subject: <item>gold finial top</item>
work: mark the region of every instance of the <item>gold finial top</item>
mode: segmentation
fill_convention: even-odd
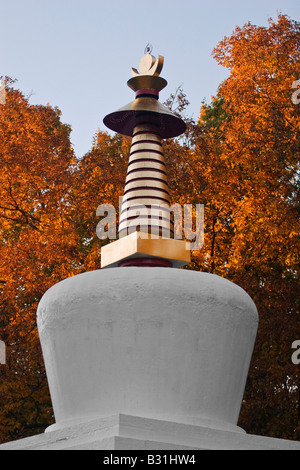
[[[132,68],[132,75],[133,77],[142,75],[153,76],[159,76],[161,71],[163,67],[164,59],[164,57],[159,55],[157,59],[149,53],[146,53],[142,58],[139,64],[139,72],[136,68]]]
[[[158,92],[164,88],[167,84],[166,80],[159,76],[164,64],[164,57],[159,55],[158,54],[157,60],[152,54],[152,45],[148,43],[145,49],[144,55],[140,61],[139,66],[139,70],[132,68],[132,78],[128,80],[127,84],[132,90],[136,91],[143,89],[152,89]]]

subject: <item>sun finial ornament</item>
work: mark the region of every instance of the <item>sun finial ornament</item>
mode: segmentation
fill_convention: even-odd
[[[151,54],[153,49],[153,48],[152,44],[148,43],[145,48],[144,53],[145,54]]]
[[[136,68],[132,68],[132,75],[133,77],[141,75],[159,76],[163,67],[164,57],[159,55],[157,59],[151,55],[152,50],[152,46],[149,42],[146,47],[144,53],[146,54],[142,58],[139,64],[139,72]]]

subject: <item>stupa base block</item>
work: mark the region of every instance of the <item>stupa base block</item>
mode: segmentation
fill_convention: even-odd
[[[43,434],[0,445],[0,450],[104,450],[102,459],[123,455],[119,453],[108,453],[104,451],[146,451],[146,458],[153,459],[155,454],[148,451],[166,451],[170,450],[181,451],[192,458],[191,451],[204,450],[300,450],[300,442],[257,436],[239,432],[219,430],[203,426],[187,425],[175,422],[150,419],[131,415],[117,414],[106,418],[102,418],[64,428],[64,429],[51,431]],[[137,458],[137,462],[145,458],[144,454],[136,454],[132,452],[132,456]],[[179,458],[180,453],[176,453],[172,458]],[[199,464],[199,458],[196,453],[195,460]],[[101,463],[101,458],[97,453],[97,459]]]
[[[112,267],[116,267],[123,262],[134,258],[143,257],[147,257],[169,261],[172,267],[178,268],[190,263],[190,243],[185,241],[160,237],[154,237],[142,232],[134,232],[101,248],[101,268]]]

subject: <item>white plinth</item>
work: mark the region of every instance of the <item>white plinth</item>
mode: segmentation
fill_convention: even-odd
[[[126,415],[116,415],[80,424],[13,442],[0,445],[0,450],[115,450],[119,451],[126,450],[142,450],[146,451],[159,450],[168,451],[166,450],[187,451],[190,456],[192,450],[300,450],[300,442],[290,441],[245,434],[239,432],[219,430],[203,427]],[[101,465],[101,459],[98,455],[97,460]],[[131,452],[133,456],[138,454]],[[123,455],[119,453],[115,455]]]
[[[236,426],[257,329],[258,319],[256,307],[244,290],[227,280],[212,274],[166,268],[149,268],[125,267],[88,272],[62,281],[47,291],[38,307],[38,325],[56,422],[48,431],[61,429],[94,419],[124,414],[185,424],[204,426],[208,428],[244,433]]]

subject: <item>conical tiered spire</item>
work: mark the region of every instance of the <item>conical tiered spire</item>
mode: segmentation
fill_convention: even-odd
[[[162,144],[159,132],[159,126],[155,123],[155,119],[150,120],[148,116],[142,116],[137,116],[137,122],[134,128],[123,201],[121,209],[119,229],[119,235],[128,234],[136,230],[162,236],[173,237],[174,230],[170,218],[170,213],[169,206],[170,200],[166,169],[162,148]],[[138,215],[138,225],[135,223]]]
[[[158,101],[159,93],[167,84],[166,80],[159,76],[163,66],[164,59],[161,55],[156,58],[147,52],[141,60],[139,66],[139,71],[132,69],[132,77],[127,83],[130,88],[136,92],[135,100],[117,111],[108,115],[104,119],[105,125],[111,129],[122,134],[132,136],[132,141],[119,224],[119,241],[102,248],[102,267],[110,265],[175,266],[189,263],[189,252],[184,241],[173,239],[174,229],[170,212],[170,200],[166,166],[164,160],[162,139],[178,136],[185,131],[186,127],[184,122]]]

